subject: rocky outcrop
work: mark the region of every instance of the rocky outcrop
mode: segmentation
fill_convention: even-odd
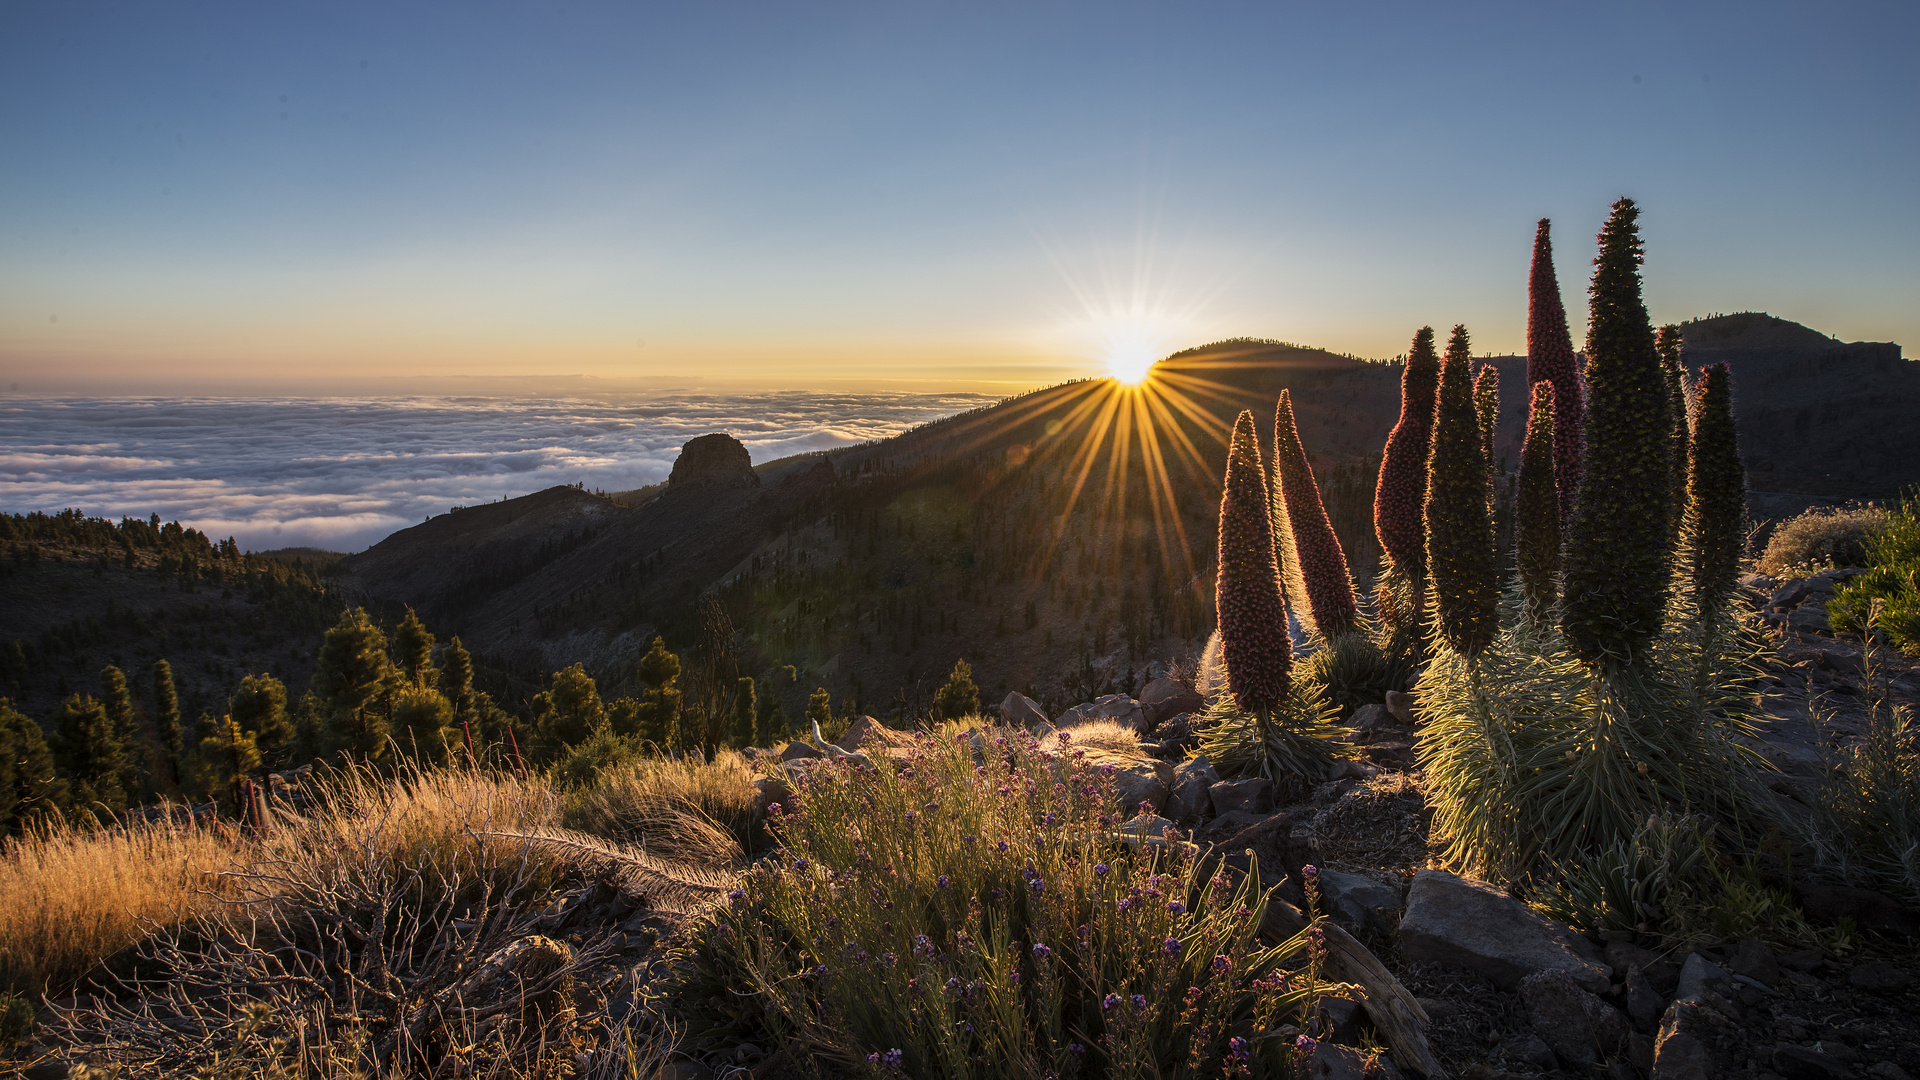
[[[1556,970],[1565,971],[1577,987],[1596,994],[1609,991],[1611,971],[1606,965],[1581,955],[1571,930],[1545,919],[1496,888],[1439,870],[1421,870],[1414,879],[1398,935],[1403,953],[1412,960],[1455,964],[1480,973],[1504,989],[1513,990],[1530,974]]]
[[[1600,1058],[1614,1056],[1624,1049],[1630,1031],[1627,1019],[1598,996],[1578,986],[1564,969],[1551,969],[1522,978],[1518,991],[1536,1033],[1546,1042],[1560,1062],[1569,1069],[1589,1068]]]
[[[1166,809],[1167,816],[1182,825],[1190,825],[1211,809],[1209,788],[1220,780],[1218,775],[1204,754],[1185,761],[1174,767],[1173,783]]]
[[[1215,814],[1223,816],[1234,811],[1251,814],[1265,814],[1271,807],[1271,783],[1261,777],[1216,782],[1209,787],[1209,797]]]
[[[1008,726],[1019,728],[1033,727],[1047,722],[1047,715],[1037,702],[1016,690],[1009,693],[1000,706],[1001,722]]]
[[[732,436],[724,433],[714,433],[695,438],[684,444],[681,453],[674,463],[668,481],[669,489],[701,485],[725,487],[756,487],[760,485],[759,477],[753,472],[751,459],[746,447]]]
[[[1098,721],[1112,721],[1138,734],[1148,727],[1145,714],[1139,702],[1124,694],[1104,695],[1094,701],[1073,707],[1052,722],[1055,728],[1066,729],[1081,724]]]
[[[1198,712],[1205,707],[1205,703],[1197,693],[1188,687],[1170,678],[1159,678],[1151,681],[1141,690],[1139,704],[1144,713],[1147,729],[1151,730],[1164,721],[1181,714]]]

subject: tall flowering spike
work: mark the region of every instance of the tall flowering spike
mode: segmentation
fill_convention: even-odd
[[[1299,438],[1288,390],[1282,390],[1277,403],[1275,419],[1275,469],[1310,613],[1314,626],[1328,640],[1353,628],[1359,612],[1346,557],[1328,518],[1314,475]]]
[[[1374,506],[1376,533],[1382,547],[1397,568],[1416,584],[1426,578],[1423,516],[1426,497],[1427,468],[1440,367],[1431,327],[1422,327],[1414,336],[1402,374],[1402,413],[1384,448]]]
[[[1217,622],[1228,685],[1242,711],[1263,712],[1279,705],[1290,691],[1292,659],[1285,604],[1281,594],[1264,469],[1251,411],[1243,411],[1236,420],[1228,457],[1218,530]]]
[[[1694,594],[1702,611],[1722,607],[1735,590],[1746,538],[1746,494],[1744,470],[1739,458],[1731,400],[1729,369],[1723,362],[1704,371],[1695,387],[1693,412],[1695,417],[1690,448],[1688,492],[1696,524],[1690,569]]]
[[[1656,332],[1655,344],[1666,380],[1672,415],[1671,420],[1672,474],[1674,489],[1671,523],[1676,544],[1689,497],[1689,429],[1686,378],[1682,358],[1682,336],[1678,325],[1666,324]]]
[[[1488,477],[1479,418],[1475,410],[1468,336],[1464,326],[1455,326],[1441,370],[1426,501],[1426,543],[1430,576],[1440,634],[1457,653],[1472,658],[1490,644],[1498,627],[1498,583],[1487,497]]]
[[[1593,667],[1609,669],[1639,663],[1660,627],[1670,575],[1671,523],[1671,404],[1653,330],[1641,294],[1642,245],[1637,230],[1637,208],[1631,199],[1621,198],[1601,231],[1592,284],[1585,378],[1588,391],[1582,490],[1568,536],[1562,626],[1573,652]]]
[[[1498,478],[1495,471],[1494,445],[1499,413],[1499,372],[1492,364],[1483,364],[1479,369],[1473,384],[1473,401],[1480,430],[1489,479],[1487,502],[1489,515],[1494,513]]]
[[[1581,485],[1584,406],[1583,392],[1552,257],[1549,219],[1543,218],[1538,222],[1530,276],[1527,344],[1529,385],[1548,380],[1555,386],[1555,469],[1563,526],[1570,520]]]
[[[1563,537],[1554,468],[1554,387],[1549,381],[1533,383],[1531,410],[1521,457],[1516,514],[1516,549],[1518,569],[1530,616],[1537,623],[1544,621],[1556,596]]]

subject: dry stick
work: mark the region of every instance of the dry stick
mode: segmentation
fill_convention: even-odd
[[[1430,1050],[1425,1029],[1430,1019],[1423,1008],[1390,971],[1365,947],[1340,926],[1323,921],[1324,940],[1345,981],[1359,985],[1365,991],[1368,1014],[1401,1063],[1425,1075],[1428,1080],[1447,1080],[1447,1073]],[[1309,921],[1299,909],[1277,895],[1269,895],[1262,920],[1262,932],[1284,940],[1307,928]]]

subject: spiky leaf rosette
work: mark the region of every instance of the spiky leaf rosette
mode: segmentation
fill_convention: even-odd
[[[1480,430],[1489,479],[1487,504],[1490,516],[1494,513],[1497,478],[1495,471],[1494,445],[1499,413],[1499,372],[1490,364],[1482,364],[1473,382],[1473,401]]]
[[[1440,634],[1456,652],[1470,659],[1484,649],[1498,629],[1498,585],[1490,517],[1487,511],[1488,478],[1479,421],[1474,408],[1470,348],[1465,326],[1455,326],[1441,370],[1425,509],[1428,564]]]
[[[1552,257],[1549,219],[1543,218],[1538,222],[1530,276],[1527,344],[1529,385],[1547,381],[1555,387],[1555,469],[1563,526],[1570,520],[1581,484],[1584,407],[1583,392]]]
[[[1653,332],[1641,294],[1642,245],[1637,232],[1637,208],[1631,199],[1621,198],[1602,229],[1592,284],[1585,379],[1588,391],[1582,490],[1568,536],[1562,626],[1575,654],[1591,666],[1612,669],[1638,662],[1660,628],[1670,574],[1671,528],[1671,404]]]
[[[1671,515],[1676,543],[1689,499],[1688,481],[1689,469],[1689,428],[1686,380],[1682,357],[1682,336],[1678,325],[1666,324],[1656,332],[1655,344],[1666,380],[1671,412],[1671,437],[1674,496]]]
[[[1349,569],[1341,546],[1331,526],[1314,475],[1299,438],[1288,390],[1282,389],[1276,406],[1275,427],[1275,470],[1313,623],[1323,638],[1331,639],[1354,628],[1359,611]]]
[[[1291,683],[1291,647],[1287,631],[1287,615],[1281,592],[1272,530],[1266,481],[1252,413],[1243,410],[1236,421],[1229,450],[1218,530],[1217,622],[1228,686],[1241,709],[1251,713],[1269,711],[1286,699]]]
[[[1554,386],[1545,380],[1533,384],[1531,407],[1520,466],[1516,531],[1517,563],[1529,614],[1537,624],[1544,621],[1556,596],[1563,538],[1554,469]]]
[[[1691,555],[1691,583],[1696,605],[1703,610],[1716,610],[1724,605],[1736,586],[1746,533],[1746,494],[1744,472],[1738,453],[1727,364],[1721,363],[1706,370],[1696,384],[1693,429],[1690,451],[1688,489],[1695,529]]]
[[[1399,420],[1389,436],[1383,454],[1374,506],[1376,532],[1382,547],[1398,569],[1418,586],[1426,577],[1423,516],[1426,497],[1427,468],[1439,374],[1439,364],[1432,327],[1422,327],[1414,336],[1402,374],[1402,408]]]

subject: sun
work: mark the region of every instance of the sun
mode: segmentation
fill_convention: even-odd
[[[1115,344],[1107,353],[1106,362],[1109,375],[1118,382],[1128,385],[1138,385],[1146,379],[1155,360],[1153,352],[1143,343],[1126,342]]]

